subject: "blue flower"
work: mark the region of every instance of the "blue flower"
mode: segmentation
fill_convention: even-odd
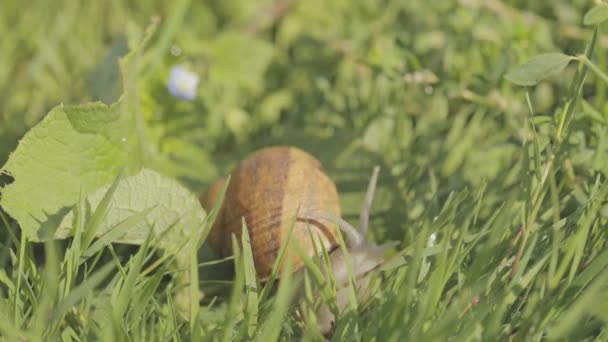
[[[168,85],[168,89],[169,93],[175,97],[183,100],[192,101],[196,96],[198,86],[200,79],[199,75],[195,73],[188,71],[184,67],[180,66],[176,66],[172,68],[169,78]]]

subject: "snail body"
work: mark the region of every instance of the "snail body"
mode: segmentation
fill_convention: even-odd
[[[255,268],[259,279],[263,281],[271,274],[282,244],[285,240],[293,223],[291,239],[286,248],[292,251],[294,272],[304,269],[303,262],[299,257],[291,240],[295,240],[311,257],[315,257],[315,247],[319,248],[319,243],[329,254],[331,270],[322,269],[326,276],[330,271],[338,286],[347,286],[349,278],[346,259],[350,260],[354,277],[360,279],[362,288],[367,286],[367,273],[383,262],[384,246],[378,246],[365,240],[369,213],[379,171],[378,167],[374,168],[361,214],[358,230],[340,218],[341,210],[336,186],[324,172],[320,162],[307,152],[294,147],[281,146],[265,148],[253,153],[239,163],[232,173],[222,205],[208,239],[210,247],[223,257],[232,256],[232,234],[240,241],[243,217],[250,236]],[[225,184],[225,179],[219,179],[200,199],[205,210],[211,210]],[[346,246],[339,246],[337,232],[338,227],[346,238]],[[325,325],[334,318],[326,309],[328,317]],[[345,258],[344,247],[348,250],[349,258]],[[282,276],[282,264],[278,276]],[[320,327],[324,332],[327,327]]]

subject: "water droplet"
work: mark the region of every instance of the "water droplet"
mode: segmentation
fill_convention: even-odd
[[[175,45],[172,45],[170,49],[171,54],[175,56],[180,56],[182,52],[182,50],[179,46]]]

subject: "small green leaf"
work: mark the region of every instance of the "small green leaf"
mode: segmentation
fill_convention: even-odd
[[[608,19],[608,6],[603,4],[598,4],[587,12],[584,17],[583,22],[584,25],[590,26],[599,24]]]
[[[525,86],[531,86],[535,85],[542,80],[550,76],[561,72],[568,64],[572,60],[576,59],[575,57],[560,53],[548,53],[536,56],[530,59],[529,61],[508,73],[505,78],[516,85]]]
[[[387,147],[394,143],[394,139],[392,139],[393,133],[395,130],[395,120],[390,117],[383,116],[374,120],[368,125],[362,138],[362,144],[371,151],[378,152],[384,151]]]
[[[209,51],[212,59],[212,64],[209,72],[210,82],[221,86],[232,87],[236,86],[249,90],[257,90],[263,82],[263,78],[267,68],[274,54],[274,47],[266,41],[259,38],[244,35],[236,31],[227,31],[217,36]]]

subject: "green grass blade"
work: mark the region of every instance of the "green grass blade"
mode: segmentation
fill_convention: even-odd
[[[246,302],[244,312],[243,328],[247,331],[247,339],[252,339],[257,329],[258,317],[258,293],[256,273],[253,259],[253,255],[251,247],[251,243],[245,220],[243,219],[242,224],[242,228],[243,264],[243,269],[245,285],[245,290]]]
[[[264,323],[260,329],[260,333],[255,338],[256,341],[276,341],[278,338],[288,310],[291,305],[291,301],[294,291],[294,286],[292,282],[292,277],[284,277],[279,284],[276,297],[270,313],[265,320]],[[292,268],[291,255],[287,255],[285,266],[285,273],[290,275]]]
[[[83,299],[88,295],[106,279],[109,274],[115,269],[115,265],[112,263],[108,263],[95,272],[82,283],[71,291],[68,296],[64,299],[56,306],[51,315],[52,319],[57,319],[65,314],[69,308]]]
[[[112,198],[122,178],[124,171],[121,171],[118,175],[115,180],[112,184],[108,189],[97,207],[89,219],[83,233],[82,244],[82,248],[88,248],[95,236],[97,231],[101,225],[107,214],[110,208]]]
[[[122,285],[119,289],[116,299],[113,303],[113,315],[115,319],[122,318],[126,313],[130,302],[131,302],[133,293],[143,265],[144,259],[148,251],[149,243],[153,234],[153,227],[151,227],[144,243],[139,249],[135,256],[130,260],[128,269]]]
[[[116,239],[120,238],[127,230],[140,222],[145,219],[147,214],[155,208],[148,208],[148,209],[133,215],[119,223],[119,224],[113,227],[98,238],[94,243],[90,244],[86,250],[81,255],[79,263],[81,264],[100,251],[106,246],[110,243]]]

